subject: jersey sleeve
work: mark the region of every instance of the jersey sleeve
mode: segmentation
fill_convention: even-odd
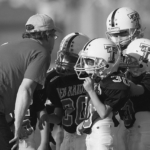
[[[32,54],[31,59],[29,62],[29,65],[28,63],[27,68],[25,72],[24,78],[27,78],[32,80],[42,85],[44,85],[45,80],[46,76],[46,73],[49,67],[50,63],[50,55],[44,51],[39,51],[41,52],[37,51],[39,52],[34,52],[34,54]]]

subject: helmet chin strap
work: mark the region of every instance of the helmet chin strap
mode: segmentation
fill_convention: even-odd
[[[93,79],[95,83],[98,83],[106,77],[109,73],[107,72],[108,73],[104,73],[105,71],[106,70],[96,73],[90,74],[89,73],[89,78],[90,76],[92,80]],[[109,69],[109,64],[106,64],[105,68],[108,69]]]
[[[93,79],[95,83],[99,83],[102,79],[102,77],[97,75],[98,74],[92,74],[88,76],[92,77],[90,78]]]

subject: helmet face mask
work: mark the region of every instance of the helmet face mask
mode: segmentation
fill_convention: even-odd
[[[94,76],[100,76],[104,73],[102,72],[106,69],[106,65],[108,63],[104,60],[100,58],[93,58],[89,57],[91,58],[85,57],[83,57],[84,67],[86,73],[93,77]]]
[[[127,68],[128,72],[129,72],[133,75],[131,76],[137,77],[135,76],[140,76],[142,72],[141,73],[142,69],[141,71],[141,65],[138,60],[137,57],[140,57],[138,56],[136,57],[129,54],[129,55],[124,56],[127,57],[125,59],[125,63],[128,65],[126,66],[128,69]]]
[[[57,53],[57,58],[55,62],[56,66],[56,70],[59,74],[66,75],[75,74],[74,67],[78,58],[78,54],[79,52],[83,47],[89,40],[89,38],[81,33],[73,33],[69,34],[65,37],[63,39],[60,45],[60,49]]]
[[[125,47],[126,48],[130,42],[136,38],[136,35],[135,37],[137,30],[135,29],[128,29],[126,30],[122,30],[118,32],[108,32],[106,33],[108,38],[109,39],[117,45],[119,45],[119,46],[124,48]]]
[[[131,42],[128,46],[126,50],[127,61],[126,62],[128,65],[128,71],[134,76],[139,76],[145,72],[148,71],[150,71],[150,41],[149,39],[141,38],[142,39],[137,39]]]
[[[118,45],[119,45],[123,48],[126,48],[131,41],[142,36],[143,36],[141,26],[141,22],[139,14],[135,11],[130,8],[126,7],[122,7],[122,8],[117,9],[111,12],[107,19],[106,26],[107,26],[107,30],[106,34],[108,38]]]
[[[56,62],[57,68],[56,66],[56,71],[61,74],[74,74],[74,66],[78,58],[78,55],[76,54],[72,54],[68,52],[63,51],[59,51],[61,52],[58,52],[58,54]]]
[[[118,53],[118,51],[116,45],[109,40],[104,38],[98,38],[90,41],[83,49],[79,54],[79,57],[77,62],[75,66],[75,70],[77,74],[79,79],[85,79],[84,74],[89,74],[92,78],[94,77],[98,77],[102,78],[107,76],[110,72],[110,71],[114,64],[115,64]]]

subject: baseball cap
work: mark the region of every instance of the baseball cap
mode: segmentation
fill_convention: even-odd
[[[56,31],[55,27],[54,22],[52,18],[45,14],[36,14],[32,16],[27,20],[25,27],[26,25],[26,32],[36,32],[50,30],[55,29]],[[29,29],[28,26],[28,25],[30,25]]]

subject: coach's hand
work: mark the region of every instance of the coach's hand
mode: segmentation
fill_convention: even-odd
[[[19,135],[15,134],[14,138],[10,141],[9,142],[12,146],[11,150],[18,150],[19,146]]]
[[[89,92],[93,90],[94,90],[94,80],[89,77],[87,77],[87,79],[86,77],[83,85],[86,91]]]

